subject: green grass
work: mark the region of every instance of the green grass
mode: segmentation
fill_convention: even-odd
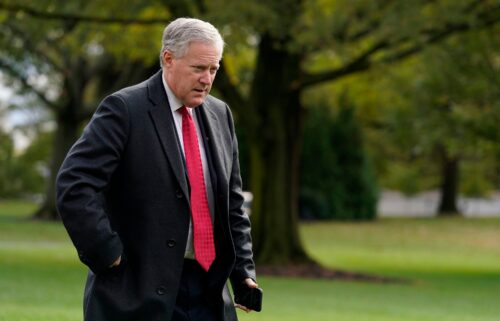
[[[85,277],[85,268],[77,261],[75,252],[64,229],[60,223],[48,222],[39,222],[30,220],[30,216],[36,208],[35,204],[29,202],[13,201],[0,201],[0,321],[52,321],[81,320],[81,309],[82,293]]]
[[[264,310],[260,313],[239,313],[241,321],[259,320],[264,321],[335,320],[344,321],[413,321],[487,321],[500,320],[498,304],[500,297],[500,219],[385,219],[372,223],[324,223],[302,224],[301,233],[309,253],[326,266],[381,275],[402,277],[413,281],[407,284],[376,284],[357,282],[260,277],[259,282],[265,292]],[[74,321],[82,319],[82,296],[86,270],[78,261],[75,252],[61,224],[31,221],[27,219],[35,207],[29,203],[0,201],[0,321]]]

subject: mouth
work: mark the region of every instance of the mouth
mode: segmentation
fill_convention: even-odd
[[[194,91],[200,93],[204,93],[208,90],[204,89],[201,89],[195,88]]]

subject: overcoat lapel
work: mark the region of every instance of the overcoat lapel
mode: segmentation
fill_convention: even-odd
[[[211,145],[213,164],[215,169],[218,174],[218,183],[223,185],[221,187],[226,191],[228,187],[229,167],[228,169],[229,163],[226,159],[229,155],[228,147],[224,143],[221,132],[217,130],[220,126],[220,122],[215,114],[211,109],[206,100],[200,109],[200,113],[205,121],[207,125],[205,129],[209,144]]]
[[[148,92],[149,98],[154,105],[149,111],[153,123],[157,134],[162,146],[163,151],[171,167],[174,174],[178,181],[182,191],[187,200],[189,200],[188,184],[186,178],[183,160],[172,115],[167,96],[162,83],[162,73],[160,71],[148,81]]]

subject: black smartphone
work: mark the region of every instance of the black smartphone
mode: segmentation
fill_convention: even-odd
[[[239,288],[238,291],[235,291],[235,302],[250,309],[255,311],[260,312],[262,308],[262,302],[263,292],[261,288],[250,288],[245,285]]]

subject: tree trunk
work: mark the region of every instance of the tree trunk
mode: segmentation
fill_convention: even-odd
[[[459,216],[459,211],[457,205],[458,190],[459,174],[459,163],[460,161],[458,156],[449,156],[447,152],[443,150],[442,157],[442,174],[441,195],[440,204],[438,210],[438,216]]]
[[[259,46],[259,56],[267,59],[258,59],[258,63],[251,95],[251,106],[255,111],[246,122],[250,127],[250,186],[254,196],[252,207],[252,219],[254,246],[257,261],[261,264],[279,264],[311,262],[303,248],[298,229],[298,184],[299,162],[302,134],[300,91],[293,88],[291,80],[297,79],[300,61],[300,56],[290,54],[269,37],[264,35]]]
[[[84,111],[84,93],[88,92],[88,86],[96,86],[95,101],[125,86],[139,82],[152,75],[158,68],[156,61],[149,65],[145,65],[139,61],[129,63],[125,66],[117,66],[109,56],[104,55],[95,64],[99,66],[94,68],[84,59],[78,59],[65,77],[63,88],[64,93],[63,98],[68,100],[61,109],[55,112],[57,126],[53,144],[50,166],[50,173],[48,179],[43,203],[34,215],[34,219],[58,220],[59,216],[56,209],[55,196],[55,180],[60,167],[68,151],[80,135],[80,125],[91,116],[91,111]],[[93,101],[88,96],[86,100]]]
[[[72,117],[64,117],[58,114],[57,119],[57,126],[54,139],[50,164],[50,173],[46,185],[46,189],[43,203],[34,215],[34,219],[54,220],[58,220],[59,216],[56,209],[55,196],[55,182],[58,171],[69,149],[78,137],[80,122]]]

